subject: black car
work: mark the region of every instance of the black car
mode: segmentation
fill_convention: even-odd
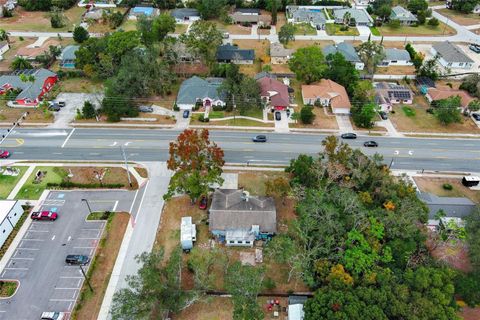
[[[72,265],[84,265],[88,264],[90,260],[88,256],[84,255],[67,255],[66,260],[65,260],[67,264]]]
[[[48,108],[48,110],[57,112],[61,110],[61,106],[59,104],[55,103],[51,105]]]
[[[356,139],[357,137],[358,136],[354,133],[345,133],[341,135],[341,138],[344,139]]]
[[[367,141],[362,144],[366,147],[378,147],[378,143],[374,141]]]
[[[279,112],[275,112],[275,119],[278,121],[282,120],[281,119],[281,113]]]
[[[190,113],[190,111],[188,110],[184,110],[183,114],[183,118],[188,118]]]
[[[388,118],[388,116],[386,112],[382,111],[380,111],[379,114],[382,119],[383,120],[387,120]]]
[[[476,121],[480,121],[480,114],[474,113],[473,112],[472,116]]]
[[[480,45],[472,44],[470,46],[469,44],[469,49],[474,52],[476,53],[480,53]]]
[[[258,135],[252,138],[253,143],[254,142],[265,142],[267,141],[267,137],[264,135]]]

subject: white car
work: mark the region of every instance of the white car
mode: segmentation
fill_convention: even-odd
[[[66,318],[66,314],[63,312],[43,312],[41,318],[41,320],[65,320]]]

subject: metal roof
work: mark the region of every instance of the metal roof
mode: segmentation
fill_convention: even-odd
[[[75,54],[76,52],[80,47],[79,45],[71,45],[67,46],[63,49],[59,58],[61,59],[59,60],[75,60],[76,56]]]

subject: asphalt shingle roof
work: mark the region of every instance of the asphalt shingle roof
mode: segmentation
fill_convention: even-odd
[[[76,56],[75,55],[76,51],[81,47],[78,45],[68,45],[70,46],[66,46],[62,51],[60,56],[60,60],[75,60]]]
[[[392,8],[392,13],[391,11],[390,19],[394,19],[402,21],[418,21],[418,19],[408,10],[400,6],[396,6]]]
[[[391,48],[387,48],[383,50],[385,51],[385,56],[384,60],[393,61],[410,61],[410,55],[407,50],[401,49]]]
[[[352,63],[361,62],[361,61],[354,47],[350,44],[345,42],[338,43],[340,44],[326,46],[323,50],[324,55],[326,56],[330,54],[334,54],[337,52],[341,53],[345,58],[348,61]]]
[[[210,98],[215,100],[222,99],[218,89],[224,80],[220,78],[209,78],[203,79],[195,76],[185,80],[181,85],[177,97],[177,104],[195,104],[198,99]]]
[[[8,84],[14,88],[23,90],[15,99],[29,99],[33,101],[38,98],[41,93],[46,79],[53,76],[56,76],[56,74],[46,69],[42,69],[18,71],[11,75],[5,75],[0,77],[0,86],[5,86],[3,85]],[[32,75],[34,76],[34,82],[27,81],[23,81],[19,78],[21,74]]]
[[[460,48],[453,44],[448,41],[445,42],[439,42],[434,44],[433,47],[435,50],[445,61],[454,63],[456,62],[471,63],[475,62],[467,56]]]
[[[220,61],[229,60],[254,60],[255,56],[255,53],[253,49],[240,49],[236,46],[230,45],[232,44],[225,44],[227,45],[222,45],[218,47],[217,54],[217,60],[222,60]]]
[[[179,8],[181,9],[176,9],[171,12],[171,16],[178,19],[183,20],[187,17],[198,16],[199,16],[198,10],[191,8]]]
[[[442,209],[446,214],[447,217],[454,217],[463,218],[471,214],[475,207],[475,203],[467,198],[461,197],[439,197],[433,194],[424,192],[419,192],[418,195],[419,199],[421,200],[426,204],[430,211],[429,214],[429,218],[432,219],[438,211]]]
[[[323,12],[321,11],[313,11],[307,8],[300,8],[293,6],[292,5],[289,9],[293,19],[296,22],[312,23],[316,26],[317,25],[322,25],[326,23],[326,18]]]
[[[345,13],[349,12],[351,16],[351,18],[355,19],[356,23],[368,23],[372,22],[372,19],[365,10],[361,9],[351,8],[347,8],[343,9],[334,9],[334,16],[336,20],[339,20],[344,18]]]

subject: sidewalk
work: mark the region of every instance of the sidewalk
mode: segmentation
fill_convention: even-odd
[[[26,171],[22,177],[15,186],[8,196],[7,199],[14,199],[16,195],[17,195],[21,188],[25,183],[30,176],[33,171],[35,167],[35,165],[29,164],[29,168]]]
[[[375,122],[375,125],[386,128],[388,133],[388,136],[393,137],[403,137],[403,135],[397,131],[390,119],[386,119],[388,120],[383,120]]]

